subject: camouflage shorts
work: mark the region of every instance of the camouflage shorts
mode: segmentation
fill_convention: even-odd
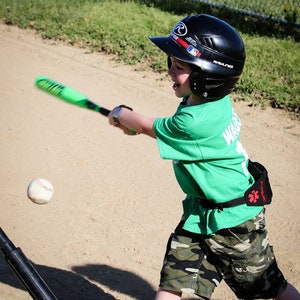
[[[215,235],[209,236],[191,233],[182,229],[182,223],[180,223],[169,239],[163,267],[161,273],[161,277],[160,288],[167,290],[190,293],[193,293],[206,299],[210,299],[211,295],[223,278],[239,299],[255,299],[259,298],[264,299],[273,298],[281,293],[286,287],[287,283],[277,266],[272,248],[269,244],[267,231],[265,229],[264,211],[251,220],[245,222],[238,226],[232,228],[219,230]]]

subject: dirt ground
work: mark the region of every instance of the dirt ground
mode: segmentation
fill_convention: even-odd
[[[160,159],[155,140],[142,135],[129,137],[109,125],[106,118],[95,113],[66,104],[36,89],[33,83],[36,76],[45,75],[77,89],[104,107],[111,108],[119,104],[127,104],[143,114],[155,117],[172,115],[179,101],[173,94],[171,83],[152,73],[135,71],[133,68],[116,64],[110,57],[50,41],[44,41],[33,32],[0,25],[0,88],[1,94],[0,161],[1,165],[0,190],[0,225],[15,245],[21,248],[50,287],[58,299],[96,299],[147,300],[153,299],[159,279],[159,274],[167,238],[181,216],[181,201],[184,195],[178,186],[172,171],[171,162]],[[300,129],[298,121],[293,120],[282,111],[270,109],[250,108],[246,102],[233,103],[242,120],[242,142],[252,160],[260,161],[268,168],[274,196],[272,205],[267,207],[267,224],[278,262],[287,279],[300,289],[299,199],[300,191],[299,177]],[[4,300],[31,299],[0,254],[0,298]],[[46,205],[36,205],[26,198],[26,189],[30,180],[37,177],[45,177],[53,183],[55,190],[54,198]],[[224,300],[235,299],[234,295],[222,281],[212,299]]]

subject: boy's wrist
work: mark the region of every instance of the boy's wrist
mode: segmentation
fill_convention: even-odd
[[[115,123],[120,124],[119,118],[122,108],[125,108],[131,110],[133,109],[125,105],[120,105],[118,106],[115,108],[114,107],[113,114],[113,119]]]

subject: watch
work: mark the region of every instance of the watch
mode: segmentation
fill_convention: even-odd
[[[120,124],[119,119],[118,119],[122,108],[123,107],[119,106],[115,108],[113,112],[113,119],[115,123]]]
[[[123,108],[124,108],[128,109],[132,111],[132,108],[129,107],[125,105],[121,105],[117,106],[115,109],[114,107],[113,114],[113,119],[115,123],[120,124],[119,117],[120,113],[122,109]]]

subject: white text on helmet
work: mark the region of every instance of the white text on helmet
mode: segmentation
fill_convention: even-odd
[[[234,68],[234,66],[229,64],[214,60],[213,59],[213,63],[227,68],[232,69]]]
[[[193,39],[190,37],[186,37],[185,39],[191,44],[195,47],[197,46],[197,42]]]

